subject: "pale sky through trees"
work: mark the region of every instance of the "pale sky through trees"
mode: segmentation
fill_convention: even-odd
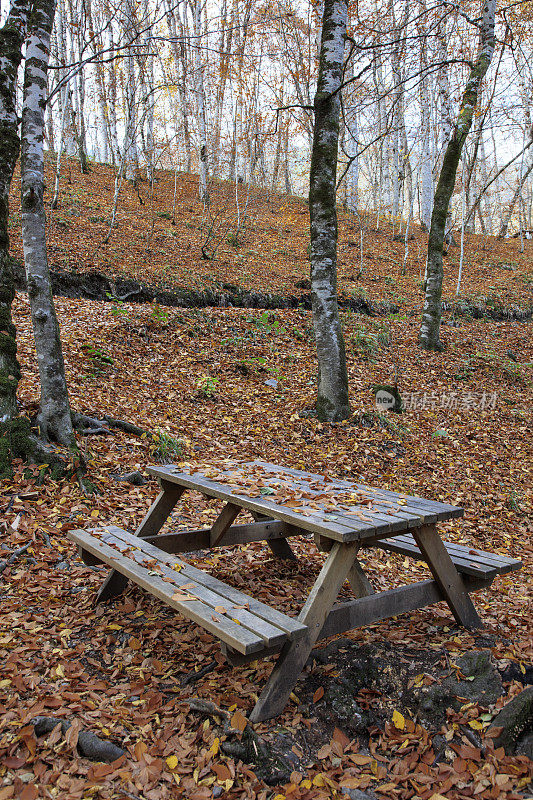
[[[62,126],[64,152],[74,154],[80,149],[76,140],[80,133],[89,158],[123,165],[127,178],[131,163],[198,172],[203,151],[208,175],[241,180],[307,195],[313,102],[320,31],[319,8],[309,4],[223,0],[212,2],[159,3],[147,0],[135,5],[62,0],[58,5],[52,43],[49,84],[52,95],[48,116],[46,149],[57,149]],[[466,75],[477,46],[477,2],[450,6],[369,1],[349,9],[346,80],[351,81],[343,90],[343,120],[339,150],[339,198],[346,201],[356,173],[357,202],[362,209],[427,221],[446,136],[447,117],[453,120]],[[497,46],[465,150],[466,213],[486,184],[491,184],[471,219],[494,232],[532,158],[528,150],[499,175],[501,168],[528,144],[533,91],[532,48],[526,2],[497,15]],[[521,191],[524,220],[531,227],[532,191],[529,177]],[[459,221],[461,168],[453,201],[454,220]],[[1,0],[4,16],[8,2]]]

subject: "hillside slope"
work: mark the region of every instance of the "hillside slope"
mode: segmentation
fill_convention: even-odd
[[[198,290],[216,289],[228,283],[241,289],[295,296],[307,293],[309,225],[308,207],[304,199],[271,194],[264,190],[238,185],[238,211],[234,186],[223,181],[211,182],[211,207],[207,211],[197,198],[197,176],[158,171],[152,188],[146,181],[136,188],[123,181],[120,192],[116,224],[107,243],[114,193],[114,172],[110,167],[92,164],[89,175],[81,175],[76,161],[68,160],[63,166],[59,207],[53,212],[48,211],[48,244],[52,269],[81,272],[95,270],[110,277],[126,276],[151,285]],[[404,270],[405,237],[395,237],[390,224],[381,221],[376,231],[376,215],[352,215],[339,211],[339,296],[396,303],[404,310],[421,308],[427,237],[415,224],[411,227]],[[524,254],[517,239],[502,241],[483,235],[466,235],[461,297],[469,301],[480,301],[490,308],[517,306],[528,309],[533,303],[533,241],[526,242]],[[21,258],[20,207],[17,175],[13,183],[10,226],[13,254]],[[445,259],[444,299],[454,300],[460,249],[453,246]],[[54,173],[48,164],[46,198],[49,202]],[[246,216],[245,225],[236,238],[238,213],[241,220]]]

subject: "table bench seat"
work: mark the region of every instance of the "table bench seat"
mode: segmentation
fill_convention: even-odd
[[[490,580],[494,579],[497,575],[520,569],[523,564],[520,560],[506,557],[501,555],[482,551],[472,547],[459,545],[451,542],[443,542],[450,557],[458,572],[478,578]],[[417,560],[425,560],[412,534],[405,534],[396,537],[379,541],[375,544],[380,548],[411,557]]]
[[[101,529],[94,529],[90,531],[74,530],[68,532],[68,537],[79,546],[83,560],[90,564],[104,562],[208,631],[234,650],[245,655],[266,650],[281,649],[284,644],[305,634],[307,626],[245,594],[174,556],[163,552],[150,543],[120,528],[111,525]]]

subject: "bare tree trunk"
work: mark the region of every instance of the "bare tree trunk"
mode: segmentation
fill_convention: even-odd
[[[496,0],[484,0],[482,7],[482,20],[480,30],[480,44],[478,54],[474,63],[462,98],[459,112],[452,136],[446,148],[435,196],[429,236],[425,301],[419,338],[420,347],[427,350],[442,350],[443,346],[440,340],[440,332],[442,300],[443,262],[443,250],[446,221],[449,206],[455,183],[458,164],[465,141],[470,130],[481,84],[490,64],[495,46],[495,18]]]
[[[46,249],[44,202],[44,158],[43,154],[44,112],[47,78],[49,45],[55,10],[55,0],[36,0],[33,7],[31,27],[27,42],[24,81],[24,89],[21,134],[21,181],[22,233],[27,283],[41,386],[41,400],[38,421],[41,438],[55,441],[77,451],[71,418],[58,321],[53,303]]]
[[[426,18],[426,5],[425,0],[421,0],[419,4],[420,12],[420,20],[418,24],[418,31],[420,39],[420,64],[421,74],[419,90],[420,112],[421,155],[420,160],[421,187],[420,222],[423,230],[429,230],[433,203],[433,168],[431,148],[431,109],[429,85],[428,66]]]
[[[348,417],[351,412],[348,396],[348,382],[343,334],[340,322],[336,292],[337,230],[336,199],[336,183],[340,106],[340,90],[346,30],[347,6],[346,0],[325,0],[317,90],[314,103],[315,115],[309,192],[311,246],[311,287],[314,327],[317,346],[318,368],[318,390],[316,406],[319,418],[326,421],[339,421]]]
[[[184,41],[178,42],[178,35],[176,21],[173,4],[171,0],[167,0],[166,5],[166,17],[170,35],[176,73],[176,78],[180,101],[180,108],[183,125],[183,136],[185,152],[185,172],[190,173],[192,168],[191,145],[191,139],[189,125],[189,118],[187,96],[187,87],[186,83],[187,73],[187,55]],[[179,6],[175,9],[178,14],[180,25],[180,36],[185,39],[183,28],[179,14]]]
[[[9,207],[9,190],[15,165],[19,152],[18,121],[16,110],[16,93],[17,73],[20,63],[30,5],[28,0],[14,0],[6,20],[0,31],[0,432],[0,475],[4,476],[10,472],[11,448],[6,446],[7,437],[17,415],[16,391],[20,375],[20,367],[16,357],[16,332],[12,321],[11,308],[15,294],[14,279],[9,253],[8,223]]]
[[[359,171],[359,158],[358,154],[359,146],[357,99],[353,82],[345,91],[344,102],[344,117],[345,121],[344,140],[344,151],[348,161],[347,170],[345,179],[346,189],[346,208],[352,212],[357,212],[359,197],[358,193]],[[354,74],[353,57],[345,67],[345,81],[353,79]]]
[[[16,111],[16,95],[17,73],[21,58],[30,11],[30,0],[13,0],[8,15],[0,32],[0,478],[12,475],[12,459],[19,458],[39,464],[58,462],[58,458],[32,434],[29,418],[18,415],[16,392],[20,375],[20,368],[16,355],[16,332],[12,321],[11,308],[15,294],[13,273],[8,251],[9,243],[7,228],[9,210],[8,203],[9,190],[14,168],[19,151],[18,118]]]
[[[530,164],[525,169],[521,166],[521,171],[515,191],[502,220],[498,234],[498,238],[505,238],[507,235],[508,228],[517,202],[522,192],[524,186],[529,176],[533,171],[533,152],[530,158]]]
[[[204,69],[202,49],[203,43],[202,8],[202,0],[194,0],[193,19],[196,52],[195,67],[195,84],[197,111],[199,144],[198,148],[199,154],[199,199],[205,203],[209,200],[207,184],[208,174],[207,139],[206,104],[204,80]]]
[[[126,59],[126,121],[123,148],[126,154],[125,169],[125,178],[135,184],[137,180],[138,174],[137,131],[137,116],[136,79],[135,61],[132,46],[136,33],[136,7],[133,0],[127,0],[125,4],[125,17],[124,22],[129,43]]]
[[[284,184],[285,194],[291,196],[292,192],[291,178],[289,160],[289,144],[290,122],[288,116],[285,122],[283,157]]]

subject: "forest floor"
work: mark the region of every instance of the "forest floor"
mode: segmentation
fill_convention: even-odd
[[[158,170],[153,186],[144,181],[136,188],[123,181],[114,225],[108,242],[103,242],[109,233],[114,191],[114,171],[100,164],[88,174],[81,176],[74,160],[64,164],[58,208],[50,214],[47,234],[50,266],[55,270],[82,273],[95,270],[110,277],[127,277],[164,287],[200,290],[217,289],[227,284],[251,291],[261,291],[282,296],[308,294],[306,286],[297,286],[308,278],[309,211],[305,199],[279,195],[238,184],[238,214],[235,197],[235,186],[219,180],[210,184],[210,209],[197,201],[197,177]],[[405,235],[381,217],[376,231],[377,215],[355,215],[339,212],[338,291],[342,297],[398,304],[402,313],[420,309],[428,236],[416,225],[410,226],[405,257]],[[491,236],[466,234],[460,298],[467,303],[480,302],[491,310],[533,307],[532,242],[527,240],[522,254],[519,239],[498,240]],[[18,178],[16,174],[12,184],[10,235],[13,255],[22,258]],[[459,247],[452,247],[445,259],[444,301],[455,301],[459,265]],[[48,164],[46,200],[50,201],[54,180],[52,167]],[[238,220],[246,220],[238,232]]]
[[[530,602],[532,584],[533,346],[530,321],[446,318],[444,354],[427,354],[417,349],[424,236],[416,227],[406,275],[401,275],[403,245],[392,240],[392,231],[364,232],[364,275],[351,285],[347,279],[359,266],[359,247],[347,245],[349,220],[341,220],[341,287],[365,292],[373,300],[402,300],[400,313],[382,318],[343,312],[353,417],[341,425],[324,425],[308,414],[316,393],[316,363],[310,314],[305,310],[173,309],[137,304],[57,299],[72,406],[79,411],[129,420],[157,435],[155,440],[122,433],[80,441],[97,494],[85,497],[75,481],[37,483],[39,470],[23,475],[22,464],[0,490],[0,512],[4,518],[1,557],[30,544],[2,573],[3,628],[0,652],[4,667],[0,687],[0,800],[47,798],[260,798],[331,798],[359,790],[381,799],[527,798],[531,763],[524,755],[505,755],[485,734],[497,710],[522,690],[533,661]],[[503,693],[489,703],[475,698],[442,710],[442,719],[432,725],[412,716],[399,693],[396,706],[377,692],[360,692],[359,705],[377,711],[367,736],[357,736],[325,714],[331,677],[342,673],[342,656],[305,673],[282,717],[253,727],[266,742],[285,743],[293,768],[281,782],[267,786],[254,765],[224,753],[224,736],[216,719],[190,710],[191,697],[209,699],[229,713],[248,713],[270,670],[272,659],[230,669],[212,638],[136,587],[114,605],[94,608],[94,595],[106,571],[84,567],[66,536],[67,530],[101,522],[136,529],[157,489],[153,481],[137,487],[115,479],[158,460],[217,463],[227,458],[263,460],[359,481],[464,506],[465,518],[443,526],[445,538],[523,559],[523,570],[502,577],[474,598],[486,627],[481,638],[458,627],[443,604],[354,631],[340,640],[357,649],[394,647],[405,661],[434,657],[453,673],[461,657],[473,650],[487,652],[503,678]],[[110,174],[103,168],[65,186],[50,237],[51,262],[57,267],[108,269],[144,279],[203,284],[211,280],[290,293],[307,272],[306,205],[298,199],[269,198],[270,230],[262,211],[241,248],[221,247],[217,260],[203,261],[198,248],[201,208],[194,199],[192,178],[178,179],[180,216],[175,227],[160,214],[172,212],[170,175],[156,182],[157,213],[127,188],[109,250],[93,252],[106,227],[88,216],[108,214]],[[323,560],[310,541],[296,542],[298,562],[280,564],[261,543],[190,558],[243,591],[295,614]],[[465,264],[465,292],[526,308],[531,305],[533,242],[520,254],[517,242],[468,236]],[[126,748],[126,756],[112,764],[93,763],[76,754],[76,725],[70,736],[35,737],[31,719],[39,714],[80,721],[83,727]],[[38,379],[27,296],[19,293],[14,306],[21,366],[20,405],[31,414],[39,400]],[[396,555],[366,551],[368,576],[377,588],[414,581],[425,568]],[[185,495],[172,519],[177,528],[208,526],[217,512],[198,495]],[[403,415],[377,413],[371,386],[396,381],[408,405]],[[446,293],[454,296],[454,270],[448,262]]]

